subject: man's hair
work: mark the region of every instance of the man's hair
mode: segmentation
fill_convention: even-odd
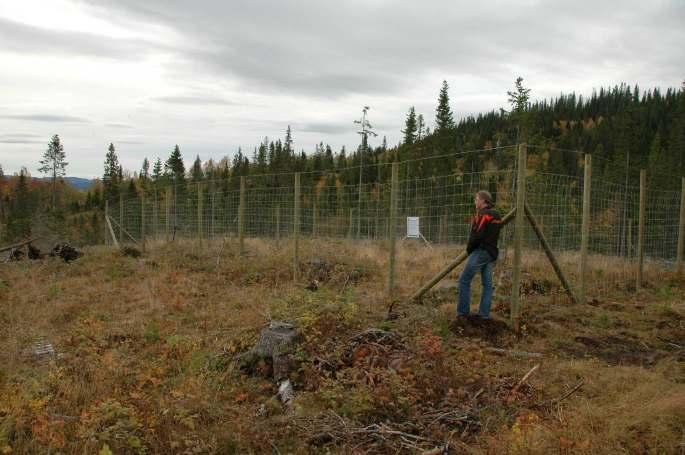
[[[477,197],[485,202],[490,206],[494,206],[493,199],[491,193],[485,190],[481,190],[476,193],[476,197]]]

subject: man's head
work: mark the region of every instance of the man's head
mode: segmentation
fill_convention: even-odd
[[[489,208],[493,206],[492,197],[489,191],[481,190],[476,193],[474,201],[477,211],[485,208]]]

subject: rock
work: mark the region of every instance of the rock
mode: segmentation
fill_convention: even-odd
[[[134,258],[138,258],[142,255],[141,251],[133,247],[129,246],[125,246],[121,248],[121,253],[122,255]]]
[[[57,355],[53,345],[44,341],[42,341],[34,344],[32,347],[25,349],[23,353],[25,357],[29,357],[35,360],[40,362],[49,360],[49,359],[57,357]]]
[[[9,261],[18,261],[22,260],[25,255],[25,253],[19,249],[12,249],[9,256]]]
[[[77,259],[83,255],[82,253],[67,243],[56,244],[55,246],[50,254],[51,257],[61,257],[65,262],[69,262]]]
[[[289,406],[294,398],[294,390],[292,384],[290,380],[285,380],[280,383],[279,388],[278,395],[284,405]]]
[[[28,258],[32,260],[37,260],[42,258],[43,256],[39,248],[35,247],[31,244],[29,242],[28,247]]]

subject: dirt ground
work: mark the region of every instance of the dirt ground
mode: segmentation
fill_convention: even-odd
[[[387,297],[385,267],[387,252],[377,245],[340,242],[303,242],[299,282],[294,284],[290,244],[248,239],[248,256],[238,256],[236,242],[151,244],[139,258],[103,248],[84,249],[84,256],[68,264],[53,258],[0,264],[0,453],[182,453],[675,453],[685,453],[685,283],[666,270],[648,274],[644,290],[637,294],[618,289],[596,291],[587,305],[571,305],[543,263],[529,262],[524,276],[522,332],[514,333],[507,324],[510,282],[498,280],[491,321],[455,318],[455,288],[446,281],[418,304],[402,300],[453,255],[453,249],[406,250],[398,258],[398,287],[393,301]],[[273,319],[293,323],[300,334],[296,345],[287,356],[287,372],[296,396],[288,406],[281,402],[270,359],[261,359],[244,369],[235,359],[255,345],[263,328]],[[600,279],[606,283],[611,270],[605,270]],[[474,310],[479,285],[474,282]],[[394,318],[387,318],[392,301]]]

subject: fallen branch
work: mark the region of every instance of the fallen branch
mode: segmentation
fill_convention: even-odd
[[[584,384],[584,379],[581,379],[575,386],[558,398],[551,400],[535,404],[535,407],[540,407],[556,405],[560,403],[569,397],[581,388]]]
[[[34,237],[34,238],[29,239],[16,244],[3,247],[0,248],[0,253],[22,247],[23,246],[29,244],[34,241],[38,239],[38,237]]]
[[[538,358],[544,356],[541,353],[522,351],[505,349],[501,348],[488,347],[485,350],[492,353],[504,355],[509,355],[515,357],[534,358]]]
[[[512,401],[515,395],[523,384],[527,381],[532,374],[539,368],[540,364],[537,364],[527,372],[514,388],[511,390],[508,396],[506,401],[509,403]]]

